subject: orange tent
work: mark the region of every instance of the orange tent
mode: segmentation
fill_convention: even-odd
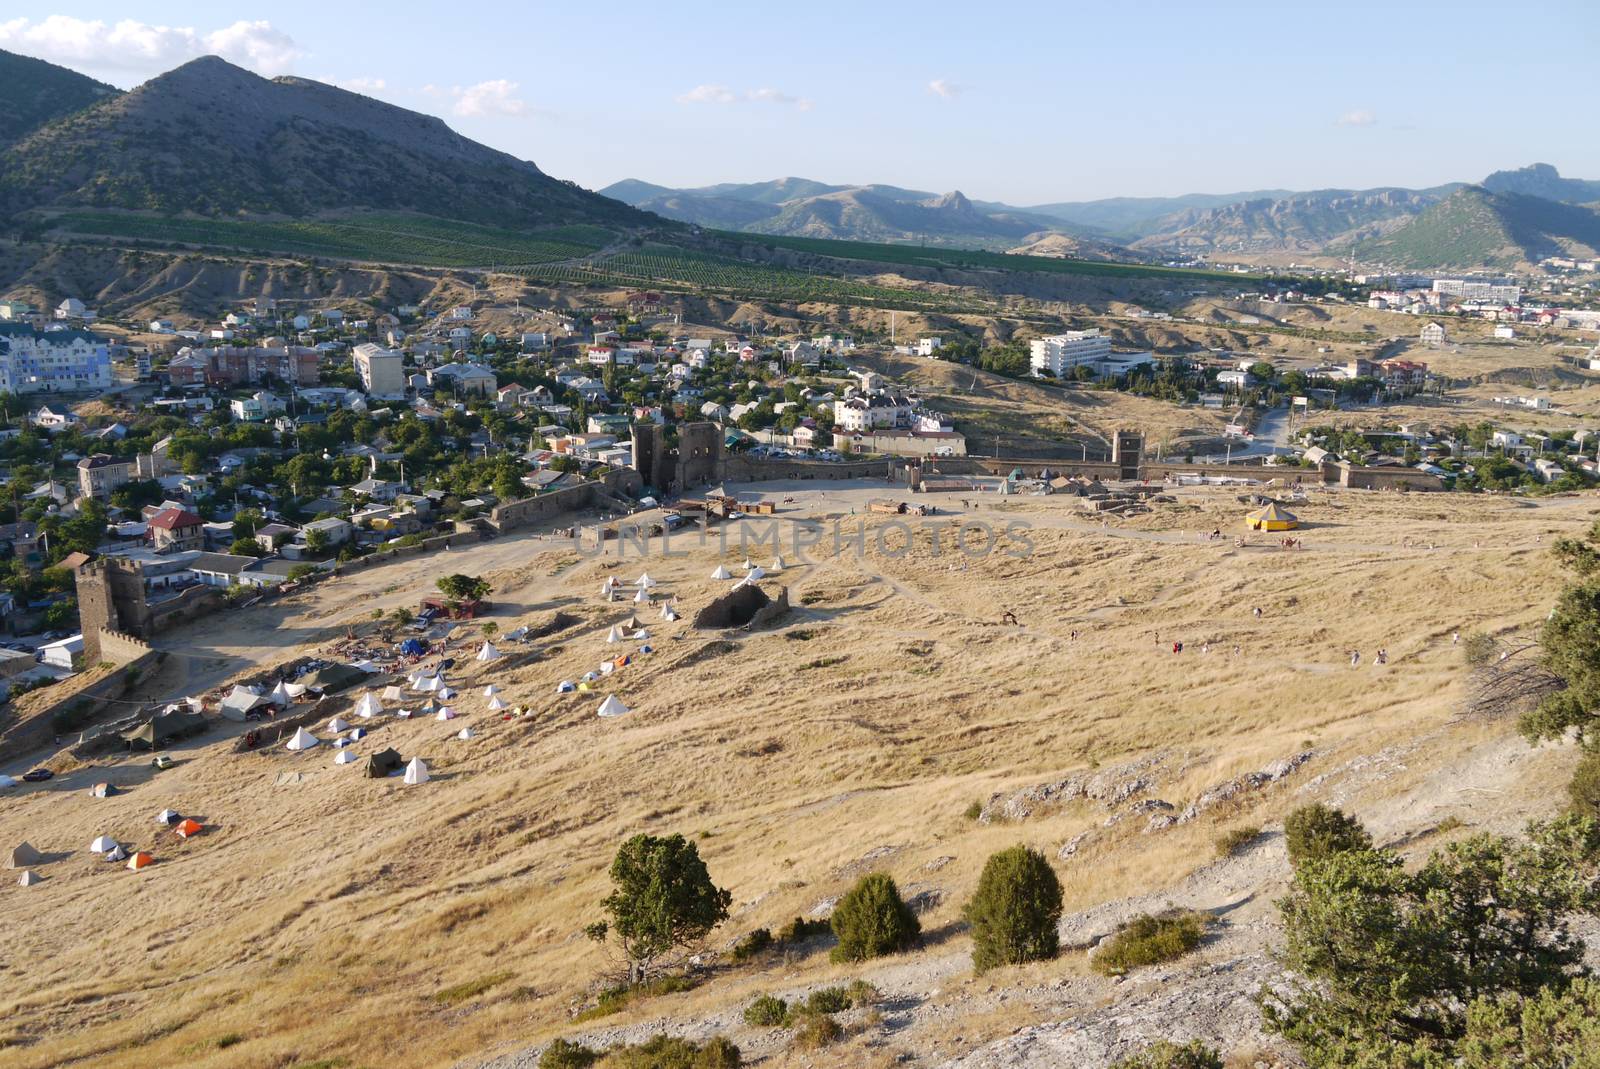
[[[197,834],[203,830],[204,826],[198,822],[192,819],[185,819],[178,824],[175,829],[177,835],[183,838],[188,838]]]
[[[154,859],[150,853],[142,851],[136,851],[129,859],[127,865],[128,869],[136,871],[141,869],[152,863]]]

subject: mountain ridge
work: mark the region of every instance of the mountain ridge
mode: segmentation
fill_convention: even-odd
[[[31,57],[0,50],[0,150],[4,150],[42,126],[103,100],[120,94],[120,90],[66,68]]]

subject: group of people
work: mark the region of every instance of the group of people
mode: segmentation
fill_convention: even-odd
[[[1386,648],[1379,648],[1374,657],[1373,665],[1386,665],[1388,662],[1388,654]],[[1352,667],[1359,666],[1361,659],[1361,655],[1359,650],[1351,650],[1350,659],[1350,663]]]

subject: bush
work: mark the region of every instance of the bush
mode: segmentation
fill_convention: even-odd
[[[735,961],[745,961],[770,947],[774,943],[770,932],[764,927],[753,931],[736,943],[732,951],[732,956]]]
[[[849,997],[851,1006],[855,1008],[868,1008],[877,1003],[881,997],[879,990],[871,983],[860,978],[851,982],[846,991]]]
[[[831,1017],[821,1014],[807,1014],[796,1029],[793,1040],[795,1047],[804,1050],[814,1050],[830,1045],[843,1037],[843,1028]]]
[[[978,820],[982,813],[983,805],[981,801],[972,801],[962,813],[966,820],[973,821]]]
[[[745,1009],[743,1015],[745,1023],[759,1027],[779,1027],[785,1024],[788,1019],[789,1011],[786,1001],[766,994],[756,997]]]
[[[1257,826],[1247,826],[1228,830],[1218,835],[1215,841],[1218,857],[1230,857],[1240,852],[1258,838],[1261,833],[1261,828]]]
[[[600,1053],[582,1045],[558,1038],[545,1049],[538,1062],[538,1069],[586,1069],[601,1057]]]
[[[804,1011],[809,1014],[830,1014],[844,1011],[851,1008],[852,1002],[849,994],[844,987],[830,987],[817,990],[810,995],[805,1004]]]
[[[829,933],[832,929],[829,920],[808,920],[797,917],[777,931],[776,939],[779,943],[789,945],[800,943],[817,936]]]
[[[616,1069],[737,1069],[743,1064],[739,1048],[723,1037],[717,1036],[700,1045],[686,1039],[658,1035],[645,1043],[617,1048],[607,1054],[605,1064]]]
[[[1217,1052],[1205,1046],[1198,1039],[1182,1046],[1166,1041],[1157,1042],[1138,1053],[1114,1064],[1110,1069],[1224,1069],[1224,1064]]]
[[[1573,813],[1581,817],[1600,819],[1600,750],[1593,750],[1586,752],[1576,767],[1567,788]]]
[[[830,925],[839,942],[830,954],[834,961],[859,961],[911,949],[920,935],[920,923],[903,900],[893,879],[885,873],[873,873],[863,877],[840,901],[831,916]]]
[[[1091,959],[1091,966],[1103,975],[1120,975],[1134,968],[1174,960],[1195,949],[1204,935],[1205,923],[1203,916],[1193,911],[1162,916],[1142,915],[1128,922],[1104,943]]]
[[[1059,949],[1057,927],[1062,911],[1062,890],[1058,879],[1043,854],[1021,845],[991,855],[984,867],[976,892],[963,911],[971,927],[974,941],[973,960],[975,970],[981,973],[992,967],[1053,958]]]
[[[1288,855],[1292,865],[1297,868],[1305,861],[1324,859],[1334,854],[1355,850],[1369,849],[1372,845],[1371,838],[1360,822],[1337,809],[1318,803],[1314,803],[1294,809],[1285,820],[1285,836]]]

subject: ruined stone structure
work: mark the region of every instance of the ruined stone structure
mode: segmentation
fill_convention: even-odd
[[[87,562],[74,571],[84,646],[84,663],[92,664],[109,659],[102,647],[102,631],[144,640],[179,623],[216,610],[225,602],[221,592],[209,586],[192,586],[153,604],[148,599],[143,571],[139,563],[121,558],[109,557]]]
[[[698,422],[679,424],[677,448],[668,448],[666,444],[666,428],[656,424],[635,424],[632,429],[633,466],[643,481],[661,495],[670,495],[724,480],[726,459],[722,429],[716,423]]]

